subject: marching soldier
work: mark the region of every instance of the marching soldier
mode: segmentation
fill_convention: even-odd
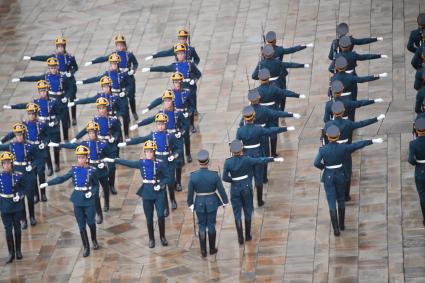
[[[425,67],[421,67],[423,68],[418,69],[415,74],[414,88],[415,90],[419,90],[423,85],[424,84],[425,72]]]
[[[253,209],[252,175],[252,173],[254,166],[271,162],[283,162],[283,158],[273,158],[269,157],[265,158],[253,158],[243,155],[243,143],[239,140],[235,140],[230,143],[230,150],[233,156],[227,159],[224,164],[223,175],[222,180],[231,184],[231,202],[235,219],[236,228],[238,236],[238,241],[240,245],[244,245],[244,238],[242,224],[242,210],[244,211],[245,225],[245,241],[249,241],[252,239],[251,232],[251,220]]]
[[[425,67],[425,44],[424,46],[420,46],[417,48],[415,53],[411,61],[411,65],[417,70],[422,68]]]
[[[223,207],[228,205],[228,198],[219,175],[216,171],[212,171],[208,169],[209,159],[209,153],[205,150],[200,150],[197,155],[200,169],[191,173],[189,180],[189,186],[187,198],[187,202],[188,206],[191,210],[196,212],[199,228],[199,239],[202,258],[207,256],[206,237],[206,231],[208,227],[208,238],[210,255],[217,253],[216,242],[216,230],[215,228],[217,212],[218,207],[223,205]]]
[[[74,206],[74,212],[79,228],[84,249],[83,252],[83,257],[89,256],[90,252],[90,247],[86,227],[87,224],[90,230],[93,247],[96,251],[99,247],[96,234],[95,211],[95,203],[96,195],[98,195],[99,185],[96,169],[88,165],[88,157],[90,153],[88,148],[84,146],[78,146],[75,151],[77,158],[77,165],[73,166],[66,174],[52,179],[47,182],[42,184],[41,187],[46,188],[47,186],[51,186],[63,183],[72,178],[72,183],[74,188],[72,193],[70,199]]]
[[[89,66],[93,64],[107,62],[110,55],[117,54],[121,59],[118,64],[121,73],[125,74],[125,88],[132,113],[135,120],[139,120],[136,108],[136,99],[135,101],[136,86],[135,79],[134,75],[138,67],[138,62],[136,58],[132,52],[128,51],[128,49],[125,37],[122,35],[118,35],[114,38],[116,49],[116,51],[108,55],[99,57],[91,61],[85,63],[85,66]]]
[[[410,52],[415,53],[417,49],[421,46],[421,42],[425,41],[425,13],[422,13],[418,15],[417,20],[418,28],[412,31],[411,31],[407,45],[407,48]]]
[[[68,88],[66,91],[68,95],[70,101],[74,101],[76,98],[77,89],[75,77],[75,74],[78,70],[78,66],[74,56],[73,56],[66,51],[66,46],[67,42],[66,38],[62,37],[56,37],[55,42],[56,49],[54,54],[49,55],[27,56],[23,56],[23,60],[30,60],[46,62],[50,58],[52,57],[57,59],[59,66],[59,70],[60,74],[65,76],[65,80],[67,81],[66,85]],[[76,117],[76,106],[71,107],[72,121],[72,125],[76,125],[77,122]]]
[[[282,62],[284,55],[291,54],[302,50],[308,47],[313,47],[314,45],[313,43],[309,43],[304,45],[297,45],[292,47],[286,48],[282,46],[277,46],[276,43],[277,42],[276,37],[276,32],[272,31],[268,31],[265,36],[265,40],[267,44],[271,44],[274,49],[274,58],[278,59]]]
[[[200,60],[200,59],[194,47],[190,45],[190,36],[189,32],[185,29],[180,29],[177,33],[179,44],[185,45],[186,49],[186,56],[187,60],[197,65],[199,64]],[[167,57],[175,55],[174,51],[174,47],[169,48],[171,49],[160,51],[149,56],[145,58],[145,61],[148,61],[154,58]]]
[[[142,185],[137,192],[137,195],[141,197],[148,230],[149,240],[149,248],[155,248],[154,226],[153,217],[154,209],[156,210],[160,235],[160,239],[162,246],[167,246],[168,242],[165,236],[165,218],[164,211],[166,191],[165,190],[165,186],[168,182],[167,177],[168,173],[164,162],[157,161],[155,157],[155,152],[157,148],[155,142],[151,140],[144,141],[143,147],[145,158],[140,155],[140,160],[134,161],[130,160],[105,158],[104,160],[108,162],[113,162],[128,167],[141,170],[140,171],[142,179]]]
[[[335,236],[340,236],[340,230],[345,230],[345,196],[346,178],[345,171],[343,167],[344,161],[346,157],[355,151],[372,144],[377,144],[383,142],[382,138],[360,141],[350,144],[338,143],[340,136],[340,129],[336,126],[332,125],[326,129],[326,135],[329,143],[320,148],[314,162],[314,166],[319,169],[324,171],[322,175],[321,180],[324,184],[327,199],[330,212],[331,221]],[[338,218],[336,203],[338,203]]]
[[[155,143],[157,148],[155,152],[155,155],[158,161],[163,163],[166,169],[165,168],[168,190],[173,210],[177,208],[177,203],[175,199],[175,165],[174,161],[181,155],[180,149],[176,135],[167,132],[166,128],[169,118],[165,113],[159,113],[155,115],[156,130],[145,136],[132,138],[118,144],[118,147],[124,147],[128,145],[133,145],[142,143],[151,140]],[[169,207],[167,195],[165,192],[165,204],[164,215],[166,218],[169,214]]]
[[[0,155],[0,159],[2,167],[2,172],[0,172],[0,208],[1,216],[4,227],[9,255],[6,263],[11,263],[15,258],[19,260],[23,258],[21,250],[21,224],[20,222],[22,211],[24,207],[22,199],[24,195],[25,186],[22,173],[14,170],[13,166],[14,160],[14,155],[9,152],[2,152]]]

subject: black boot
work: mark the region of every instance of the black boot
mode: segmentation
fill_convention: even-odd
[[[149,248],[154,248],[155,246],[154,229],[154,225],[152,224],[147,224],[149,240]]]
[[[177,203],[175,199],[175,185],[170,185],[168,188],[169,193],[171,202],[171,207],[173,210],[177,209]]]
[[[28,206],[30,218],[30,224],[31,226],[35,226],[37,223],[35,217],[34,202],[28,202]]]
[[[244,238],[242,228],[242,224],[241,220],[235,220],[236,228],[238,237],[238,241],[240,245],[243,245],[244,243]]]
[[[58,148],[54,148],[54,154],[55,170],[53,171],[58,172],[60,171],[60,149]]]
[[[276,139],[274,138],[270,138],[270,145],[271,153],[271,157],[276,157],[278,156],[277,151],[277,137]]]
[[[91,236],[93,246],[93,250],[95,250],[99,249],[99,246],[97,240],[97,236],[96,225],[94,224],[90,225],[89,225]]]
[[[88,237],[86,229],[82,230],[80,230],[80,234],[82,239],[83,247],[83,257],[85,257],[89,256],[90,252],[90,248],[89,244]]]
[[[104,182],[102,182],[102,186],[104,194],[104,207],[103,211],[106,212],[110,211],[109,210],[110,204],[110,186],[108,181],[104,180]]]
[[[39,190],[41,190],[41,201],[43,202],[47,202],[46,191],[46,190],[47,189],[43,188]]]
[[[181,168],[176,168],[176,185],[175,190],[178,192],[182,191],[181,180],[182,172],[182,168],[180,167]]]
[[[245,219],[245,239],[246,241],[250,241],[252,239],[251,230],[251,219],[249,220]]]
[[[166,238],[165,237],[165,219],[164,217],[160,217],[158,220],[158,223],[160,235],[160,239],[162,246],[167,246],[168,244],[168,242]]]
[[[21,228],[22,230],[26,230],[27,228],[27,223],[26,212],[25,197],[23,200],[23,208],[21,216]]]
[[[201,253],[202,257],[206,257],[207,256],[206,239],[206,233],[205,231],[199,232],[199,237]]]
[[[138,116],[137,112],[134,112],[132,113],[135,121],[138,121],[139,120],[139,116]]]
[[[52,167],[47,167],[47,176],[49,176],[49,177],[53,175],[53,167],[51,166]]]
[[[35,193],[33,198],[34,204],[37,204],[40,200],[40,195],[39,190],[37,184],[35,184]]]
[[[263,180],[263,184],[264,184],[268,183],[268,176],[267,172],[268,168],[267,164],[264,165]]]
[[[167,187],[164,191],[165,198],[164,203],[165,201],[164,216],[164,217],[168,217],[169,215],[169,204],[168,200]]]
[[[257,190],[257,199],[258,207],[260,207],[264,205],[265,204],[263,200],[263,185],[259,185],[261,186],[256,186]]]
[[[76,114],[77,110],[76,105],[75,105],[71,107],[72,124],[72,126],[78,125],[77,124]]]
[[[53,166],[51,156],[50,150],[47,151],[48,155],[46,159],[47,171],[47,176],[49,176],[49,177],[53,175]]]
[[[9,254],[8,259],[6,262],[7,264],[13,262],[13,261],[15,258],[15,250],[13,237],[13,233],[7,234],[6,235],[7,245]]]
[[[338,221],[337,212],[335,211],[330,210],[330,214],[332,226],[333,227],[334,233],[335,236],[339,236],[340,234],[339,226],[338,225]]]
[[[423,217],[423,224],[425,227],[425,202],[421,202],[420,205],[421,205],[421,209]]]
[[[216,233],[208,232],[209,245],[210,255],[216,254],[218,250],[216,247]]]
[[[111,194],[116,195],[117,193],[116,189],[115,188],[115,170],[111,170],[109,173],[109,185]]]
[[[103,221],[103,215],[101,206],[100,197],[101,196],[96,196],[95,202],[96,216],[96,222],[97,224],[101,224]]]
[[[343,208],[338,208],[338,213],[339,227],[341,231],[344,231],[345,229],[345,207]]]
[[[21,260],[23,258],[21,250],[21,231],[16,231],[15,229],[15,243],[16,259]]]
[[[351,200],[350,191],[351,184],[351,180],[346,182],[345,197],[345,201],[349,201]]]

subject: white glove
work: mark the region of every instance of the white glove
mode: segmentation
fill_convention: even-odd
[[[71,72],[65,72],[65,76],[69,78],[73,75],[72,74]]]
[[[293,117],[296,119],[298,119],[302,116],[301,115],[297,113],[293,113]]]
[[[380,114],[377,118],[378,121],[380,121],[384,119],[385,118],[385,114]]]
[[[4,104],[3,109],[11,109],[13,108],[9,105],[5,105]]]
[[[32,166],[30,165],[26,166],[25,168],[27,172],[31,172],[32,168]]]
[[[108,140],[109,143],[114,143],[115,139],[114,137],[110,137]]]
[[[78,139],[74,138],[72,139],[71,139],[70,143],[76,143],[78,141],[76,140]]]
[[[192,85],[196,84],[194,83],[196,82],[192,79],[193,80],[190,80],[189,84]]]
[[[76,85],[82,85],[83,83],[83,81],[79,80],[77,82],[76,80]]]
[[[136,124],[131,126],[130,126],[129,130],[130,128],[130,131],[132,131],[136,130],[139,126]]]
[[[386,58],[384,59],[388,58],[388,55],[383,54],[382,53],[381,58]]]
[[[50,147],[59,147],[59,143],[49,142],[48,145]]]
[[[128,146],[127,145],[127,143],[125,142],[121,142],[120,144],[119,142],[117,146],[121,148],[122,147]]]
[[[276,162],[284,162],[284,158],[282,157],[277,157],[273,159],[275,163]]]
[[[86,198],[90,198],[92,195],[92,193],[90,191],[86,193],[85,196]]]
[[[376,139],[372,139],[372,143],[375,144],[379,144],[383,143],[383,139],[382,138],[378,138]]]
[[[314,43],[308,43],[304,46],[309,47],[313,47],[314,45]]]
[[[20,200],[20,198],[18,194],[17,194],[12,198],[13,200],[13,202],[19,202]]]
[[[96,166],[100,169],[102,169],[106,166],[105,165],[104,163],[100,163]]]
[[[193,204],[189,206],[189,209],[192,211],[190,212],[194,212],[194,204]]]
[[[44,183],[40,184],[40,186],[41,190],[42,188],[46,188],[48,185],[48,183]]]
[[[142,72],[149,72],[150,70],[150,68],[144,67],[146,68],[142,68]]]
[[[287,126],[287,131],[294,131],[295,129],[295,127],[293,126],[289,126],[288,128]]]
[[[84,66],[86,67],[92,65],[93,64],[92,61],[87,61],[89,62],[85,62]]]
[[[161,186],[159,185],[155,185],[154,188],[155,191],[159,191],[161,188]]]
[[[175,160],[173,159],[175,159],[173,155],[172,155],[168,157],[168,161],[171,162]]]
[[[188,112],[184,112],[183,115],[186,119],[187,118],[189,117],[189,113]]]
[[[377,37],[378,42],[379,41],[383,41],[383,37]]]
[[[121,98],[125,97],[126,93],[125,95],[125,92],[121,92],[119,93],[119,97],[121,97]]]
[[[115,161],[115,159],[111,158],[106,158],[108,157],[102,159],[103,163],[104,162],[114,163]]]
[[[31,58],[31,56],[23,56],[22,60],[30,60]]]
[[[62,103],[67,103],[68,99],[65,97],[64,96],[61,100]]]
[[[381,72],[378,76],[380,77],[378,78],[384,78],[388,76],[388,73],[386,72],[382,73]]]
[[[11,82],[15,83],[20,81],[20,78],[12,78]]]
[[[384,100],[382,98],[378,98],[373,101],[376,103],[382,103]]]
[[[70,107],[71,107],[75,106],[75,102],[68,102],[67,106]]]
[[[310,66],[310,64],[304,64],[304,68],[309,68]]]
[[[229,203],[225,203],[221,206],[225,207],[229,206]]]
[[[126,73],[131,76],[132,75],[134,75],[134,70],[130,70]]]
[[[48,123],[49,127],[54,127],[55,123],[56,122],[50,122]]]
[[[181,138],[181,132],[177,132],[175,135],[175,136],[177,139]]]
[[[147,56],[146,58],[145,56],[145,61],[148,61],[153,59],[153,56]]]
[[[45,144],[44,143],[40,143],[42,144],[39,144],[38,148],[39,146],[39,149],[44,149],[45,148]]]
[[[306,96],[302,94],[299,96],[299,99],[306,99]]]
[[[147,109],[143,109],[141,113],[144,114],[145,114],[150,111],[148,110],[150,109],[145,108]]]

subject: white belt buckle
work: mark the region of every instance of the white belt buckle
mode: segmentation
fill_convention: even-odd
[[[338,140],[337,143],[342,144],[344,144],[348,142],[348,139],[343,139],[345,140]]]
[[[243,180],[249,177],[247,176],[249,175],[243,175],[243,176],[232,178],[233,181],[238,181]]]
[[[247,149],[251,149],[260,147],[260,143],[252,145],[244,145],[244,148]]]
[[[326,169],[338,169],[342,167],[342,164],[337,164],[339,165],[326,166]]]

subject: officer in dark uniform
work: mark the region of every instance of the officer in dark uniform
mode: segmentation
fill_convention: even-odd
[[[140,170],[140,172],[142,179],[142,185],[137,192],[137,195],[141,197],[148,230],[149,240],[149,248],[155,248],[154,225],[153,219],[154,209],[156,210],[160,235],[160,239],[162,246],[167,246],[168,242],[165,236],[165,220],[164,211],[166,191],[165,190],[165,186],[168,182],[167,177],[168,174],[165,167],[165,163],[155,160],[155,152],[157,148],[155,142],[151,140],[146,140],[143,145],[143,149],[146,157],[140,156],[140,160],[135,161],[129,160],[104,158],[104,160],[108,162],[114,162],[121,165]]]
[[[136,58],[133,53],[127,50],[127,45],[125,37],[122,35],[118,35],[114,38],[116,49],[117,50],[108,55],[99,57],[91,61],[85,63],[85,67],[86,66],[99,63],[107,62],[110,55],[114,53],[118,54],[121,59],[119,63],[119,69],[121,73],[125,74],[125,88],[132,113],[135,120],[139,120],[136,108],[135,91],[136,93],[136,84],[134,75],[138,67],[138,62]]]
[[[216,244],[216,229],[215,229],[217,210],[219,206],[223,205],[224,206],[228,205],[228,198],[219,175],[216,171],[212,171],[208,169],[209,159],[209,153],[205,150],[200,150],[197,155],[200,169],[191,173],[188,186],[189,186],[187,198],[187,203],[192,212],[195,211],[197,215],[199,228],[199,239],[202,258],[207,256],[206,237],[206,230],[208,226],[208,235],[210,255],[217,253]]]
[[[245,225],[245,240],[249,242],[252,238],[251,233],[251,220],[253,209],[252,175],[253,175],[254,166],[275,161],[278,162],[283,162],[283,158],[273,158],[269,157],[265,158],[253,158],[243,155],[243,143],[239,140],[235,140],[230,143],[230,150],[233,156],[227,159],[224,164],[223,175],[222,180],[231,184],[231,202],[235,219],[236,228],[238,236],[238,241],[240,245],[244,245],[244,240],[242,224],[242,210],[244,211]]]
[[[70,101],[74,101],[76,98],[77,89],[75,77],[75,74],[78,70],[78,66],[74,56],[73,56],[66,51],[66,47],[67,41],[65,37],[59,36],[61,37],[56,37],[55,42],[56,49],[54,53],[50,55],[27,56],[23,56],[23,60],[30,60],[46,62],[49,58],[53,57],[58,60],[59,67],[59,71],[61,75],[65,75],[67,89],[66,91],[68,95]],[[76,125],[77,122],[76,117],[76,106],[71,107],[72,121],[72,125]]]
[[[352,144],[352,137],[354,130],[367,126],[382,120],[386,117],[382,114],[375,118],[368,119],[361,121],[354,122],[348,119],[342,119],[345,112],[344,104],[340,100],[332,103],[333,120],[328,121],[323,128],[323,132],[326,133],[326,130],[331,126],[337,126],[340,131],[340,136],[337,142],[339,144],[343,143]],[[352,170],[352,163],[351,154],[344,160],[343,167],[345,172],[346,180],[345,201],[351,200],[350,193],[351,180]],[[325,134],[324,139],[324,143],[327,145],[328,141]]]
[[[167,185],[173,210],[177,208],[177,203],[175,199],[175,160],[182,154],[176,135],[168,133],[166,127],[169,117],[164,113],[159,113],[155,115],[156,130],[145,136],[132,138],[118,144],[118,147],[124,147],[128,145],[133,145],[142,143],[151,140],[155,142],[157,149],[155,152],[156,159],[164,164],[167,177]],[[164,216],[167,217],[169,214],[169,207],[167,195],[166,193]]]
[[[421,67],[423,68],[418,69],[415,74],[414,88],[415,90],[419,90],[423,85],[424,84],[425,72],[425,67]]]
[[[115,158],[119,156],[119,152],[118,143],[122,139],[121,126],[120,121],[116,117],[108,115],[108,103],[107,98],[101,97],[96,100],[96,104],[98,111],[98,115],[95,116],[92,121],[96,122],[98,124],[99,128],[97,135],[97,139],[105,143],[105,152],[109,158]],[[110,163],[112,164],[108,164],[108,172],[109,186],[111,194],[116,195],[117,191],[115,187],[115,183],[116,167],[114,163]],[[71,140],[71,143],[74,143],[88,133],[87,128],[84,128],[77,134],[75,138]]]
[[[74,212],[79,228],[84,249],[83,252],[83,257],[87,257],[90,253],[90,247],[86,227],[87,224],[90,229],[92,242],[94,251],[99,248],[96,234],[95,211],[95,197],[99,191],[99,183],[96,168],[92,167],[88,165],[88,157],[90,153],[88,148],[84,146],[78,146],[75,151],[77,158],[77,165],[72,167],[65,175],[56,177],[41,185],[44,188],[63,183],[72,178],[72,182],[74,188],[72,193],[70,199],[74,206]]]
[[[179,44],[182,44],[186,46],[186,56],[187,60],[197,65],[199,64],[200,60],[200,59],[194,47],[190,45],[190,39],[189,41],[190,36],[189,32],[185,29],[180,29],[177,33]],[[162,51],[155,53],[150,56],[146,57],[145,60],[146,61],[150,60],[154,58],[167,57],[175,55],[174,51],[174,47],[171,47],[170,49]]]
[[[425,72],[422,73],[422,79],[421,77],[422,84],[421,88],[418,89],[416,96],[415,111],[418,115],[424,113],[425,109],[424,108],[425,90]]]
[[[340,230],[345,230],[345,183],[347,178],[343,165],[345,158],[353,152],[374,143],[381,143],[384,141],[380,138],[371,140],[360,141],[350,144],[339,144],[340,131],[337,126],[332,125],[326,129],[326,135],[329,143],[320,148],[314,162],[314,166],[319,169],[324,171],[322,175],[321,180],[324,184],[327,199],[330,212],[331,221],[335,236],[340,236]],[[336,203],[338,203],[339,222],[337,212]]]
[[[410,32],[409,39],[408,38],[407,48],[410,52],[415,53],[418,47],[421,46],[421,41],[425,41],[425,13],[420,13],[417,18],[418,28]]]
[[[417,48],[415,53],[411,61],[411,65],[417,70],[423,67],[425,67],[425,44],[424,46],[420,46]]]
[[[314,47],[313,43],[309,43],[304,45],[297,45],[292,47],[286,48],[282,46],[277,46],[276,43],[277,42],[276,37],[276,32],[272,31],[268,31],[265,36],[265,40],[267,43],[272,45],[274,49],[274,58],[278,59],[282,62],[284,55],[291,54],[302,50],[308,47]]]
[[[250,157],[255,158],[262,157],[266,157],[266,153],[261,145],[261,141],[263,137],[267,137],[272,135],[285,132],[289,130],[294,130],[294,127],[270,127],[268,128],[259,126],[254,124],[256,113],[252,106],[247,106],[243,109],[242,116],[243,116],[245,125],[241,126],[237,131],[236,135],[236,139],[241,141],[243,144],[243,151],[244,155]],[[265,169],[263,164],[259,164],[254,166],[253,172],[255,184],[257,191],[257,202],[259,207],[264,206],[263,195],[263,178],[264,174],[263,170]]]
[[[19,260],[23,258],[21,251],[21,225],[20,221],[23,208],[23,203],[22,199],[24,195],[24,191],[25,187],[22,173],[15,171],[13,167],[14,155],[9,152],[2,152],[0,155],[0,159],[2,166],[2,172],[0,172],[0,208],[1,216],[4,227],[9,255],[6,263],[11,263],[15,258]]]

